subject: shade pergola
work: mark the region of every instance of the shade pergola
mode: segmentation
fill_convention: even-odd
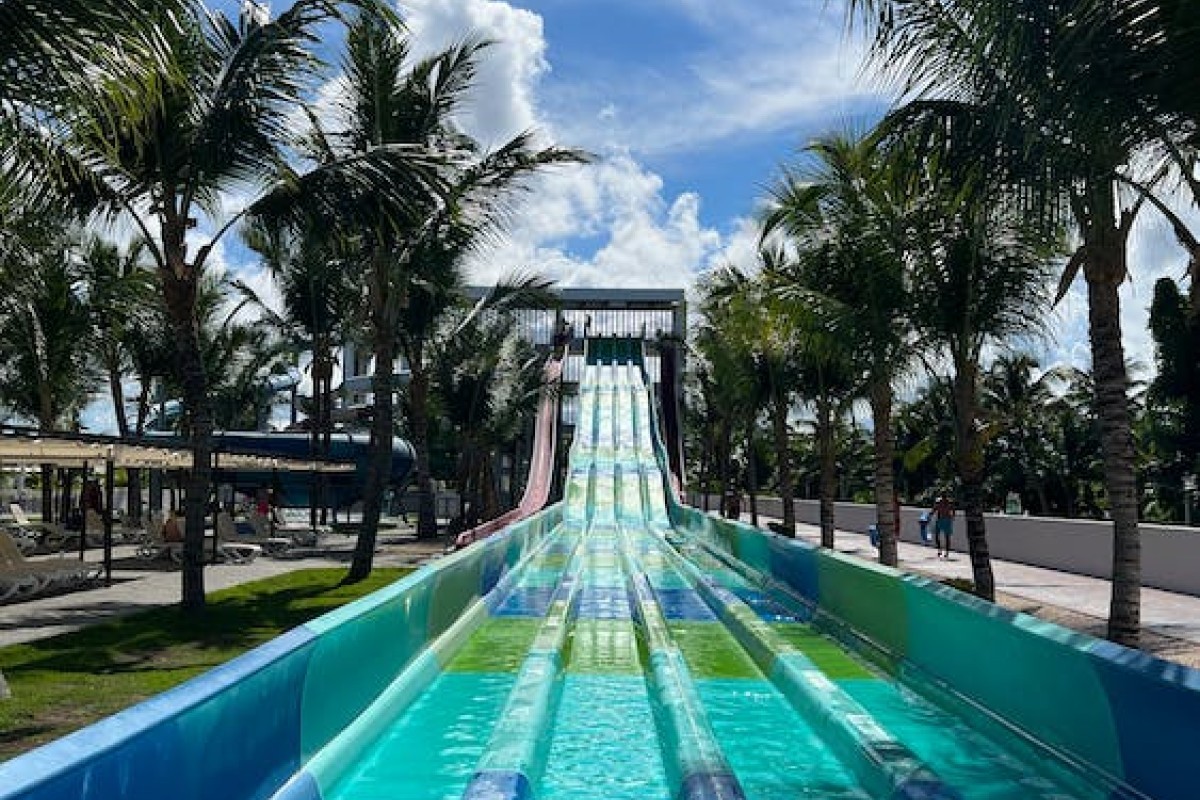
[[[33,466],[50,465],[63,469],[84,469],[101,464],[105,466],[106,492],[104,522],[104,557],[106,580],[111,583],[112,555],[112,512],[115,468],[167,470],[186,470],[192,468],[193,454],[187,446],[177,441],[158,441],[148,438],[133,440],[110,436],[63,432],[47,432],[21,426],[0,426],[0,466]],[[218,439],[213,450],[214,464],[225,470],[306,472],[311,474],[354,472],[355,463],[343,460],[278,457],[239,451],[236,446],[222,445]],[[86,529],[80,533],[80,558],[84,558],[86,534]]]
[[[51,464],[58,467],[77,468],[111,461],[115,467],[162,469],[189,469],[192,465],[192,453],[186,446],[144,439],[132,440],[96,435],[38,431],[34,429],[6,426],[0,428],[0,465],[32,465]],[[217,446],[213,451],[219,456],[221,468],[232,470],[266,470],[317,472],[349,472],[355,470],[355,464],[343,461],[278,457],[242,452]]]

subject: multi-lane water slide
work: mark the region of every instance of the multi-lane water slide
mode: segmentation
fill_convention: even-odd
[[[581,410],[563,502],[182,687],[0,768],[0,797],[203,797],[349,800],[364,798],[1009,798],[1194,797],[1200,776],[1195,753],[1200,727],[1200,680],[1197,673],[992,607],[945,587],[702,514],[680,505],[663,478],[665,461],[637,349],[628,343],[591,341],[581,384]]]

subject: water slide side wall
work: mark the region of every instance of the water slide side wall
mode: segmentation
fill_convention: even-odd
[[[994,558],[1106,579],[1111,577],[1112,555],[1112,521],[986,514],[989,549]],[[1200,596],[1200,528],[1140,523],[1142,554],[1142,581],[1145,586]],[[838,529],[864,533],[875,520],[875,505],[840,502],[835,505],[835,523]],[[918,519],[924,508],[904,507],[901,511],[901,540],[920,543]],[[797,500],[797,521],[819,525],[819,503],[814,500]],[[760,515],[772,518],[783,516],[779,498],[765,497],[758,500]],[[954,541],[957,550],[966,550],[965,521],[961,513],[956,517]],[[714,495],[709,495],[710,508],[718,508],[719,499]],[[703,505],[700,495],[692,495],[692,505]],[[742,511],[748,511],[744,501]]]
[[[354,718],[437,637],[529,554],[560,520],[562,507],[556,505],[511,527],[508,531],[421,569],[395,583],[302,626],[176,688],[0,766],[0,798],[30,800],[192,799],[224,798],[246,800],[269,797]],[[290,796],[320,797],[314,781],[301,779]]]
[[[879,650],[896,668],[970,699],[1036,739],[1159,800],[1194,798],[1200,782],[1200,763],[1194,750],[1200,738],[1200,672],[1176,665],[989,604],[928,579],[910,575],[675,504],[671,510],[677,527],[803,595],[835,627],[846,626]]]

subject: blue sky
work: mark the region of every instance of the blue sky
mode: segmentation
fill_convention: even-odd
[[[483,142],[497,144],[530,127],[559,144],[583,148],[599,156],[593,165],[561,169],[537,181],[523,201],[506,238],[474,260],[471,271],[483,283],[515,270],[537,270],[564,285],[691,287],[700,273],[724,262],[753,263],[755,206],[780,164],[796,159],[805,143],[826,131],[869,126],[893,100],[862,68],[862,43],[846,30],[843,0],[410,0],[399,4],[421,56],[473,32],[497,41],[482,66],[478,88],[460,123]],[[1144,215],[1133,239],[1130,263],[1136,278],[1124,289],[1122,321],[1129,355],[1148,363],[1153,362],[1145,316],[1155,278],[1163,274],[1181,277],[1185,261],[1162,222]],[[1051,338],[1032,347],[1045,363],[1087,364],[1086,303],[1078,287],[1054,313]],[[213,260],[270,295],[270,280],[231,236]],[[217,8],[238,8],[239,0],[218,0]]]

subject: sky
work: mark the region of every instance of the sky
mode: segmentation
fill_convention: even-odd
[[[587,150],[597,157],[590,165],[559,168],[535,181],[522,197],[506,236],[474,258],[468,271],[474,282],[487,283],[513,271],[536,271],[564,286],[693,288],[699,274],[725,263],[752,266],[757,234],[754,221],[763,194],[783,164],[794,163],[812,138],[829,132],[868,128],[895,100],[884,83],[863,67],[863,43],[846,27],[844,0],[461,0],[407,0],[398,5],[421,56],[474,33],[496,41],[482,62],[478,85],[460,121],[469,134],[494,147],[520,131],[536,129],[546,141]],[[1154,363],[1146,316],[1155,280],[1164,274],[1182,278],[1186,259],[1161,220],[1144,213],[1131,242],[1130,265],[1135,277],[1122,291],[1122,321],[1128,356],[1149,365]],[[1059,363],[1088,365],[1086,298],[1079,285],[1055,311],[1046,340],[1020,343],[1048,366]],[[270,295],[269,278],[233,237],[215,252],[214,262]],[[217,0],[216,8],[238,8],[238,0]],[[336,61],[336,40],[324,49]]]
[[[561,170],[539,181],[522,203],[507,239],[475,260],[471,274],[483,283],[515,268],[534,269],[566,286],[691,288],[701,273],[725,262],[752,266],[756,233],[754,219],[765,191],[783,164],[794,163],[812,138],[829,132],[866,129],[896,101],[884,82],[865,67],[862,38],[847,29],[844,0],[537,0],[521,3],[496,0],[409,0],[399,5],[419,45],[433,50],[474,31],[498,41],[483,67],[480,90],[462,124],[482,141],[496,143],[521,130],[534,127],[558,144],[583,148],[599,156],[593,165]],[[1187,259],[1160,218],[1144,213],[1131,242],[1130,265],[1135,277],[1122,289],[1123,325],[1128,356],[1149,366],[1154,362],[1146,314],[1155,280],[1164,274],[1182,278]],[[1080,284],[1053,313],[1048,339],[1019,343],[1039,356],[1044,364],[1089,364],[1086,297]]]

